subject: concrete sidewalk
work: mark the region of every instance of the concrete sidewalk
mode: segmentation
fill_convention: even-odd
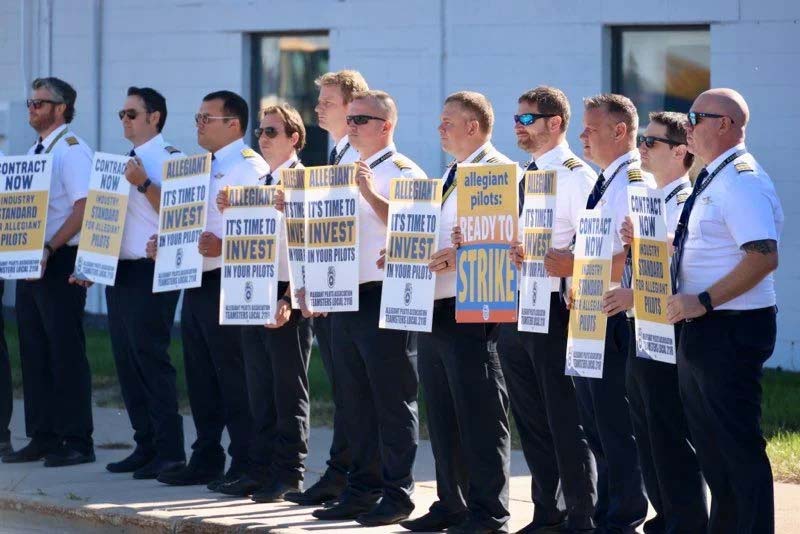
[[[202,486],[170,487],[154,481],[135,481],[127,474],[109,474],[103,466],[127,455],[131,451],[115,448],[124,444],[133,445],[127,414],[117,409],[95,408],[94,414],[97,463],[61,468],[45,468],[40,464],[0,464],[0,531],[3,523],[3,514],[27,513],[33,522],[37,514],[60,516],[62,522],[72,520],[93,523],[92,533],[99,527],[116,532],[228,532],[260,530],[286,533],[309,532],[339,533],[364,528],[353,522],[318,521],[310,515],[314,508],[287,504],[256,504],[247,499],[223,498]],[[512,455],[511,518],[509,526],[512,532],[520,529],[532,519],[533,507],[530,498],[530,480],[522,454],[515,450]],[[423,514],[435,499],[434,465],[429,442],[421,441],[415,467],[416,487],[414,517]],[[800,486],[776,484],[776,519],[779,533],[800,533]],[[312,432],[306,484],[312,484],[323,470],[331,435],[328,428],[314,428]],[[22,405],[16,401],[12,430],[12,442],[17,449],[25,444]],[[191,419],[184,417],[187,451],[195,436]],[[370,529],[369,533],[408,532],[397,525]]]

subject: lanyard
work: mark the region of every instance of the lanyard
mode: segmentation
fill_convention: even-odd
[[[602,186],[599,191],[599,195],[597,199],[597,203],[602,198],[605,192],[608,188],[621,169],[632,163],[640,161],[635,157],[620,164],[608,180]]]
[[[338,152],[335,159],[333,164],[335,165],[339,165],[339,164],[342,159],[344,155],[350,147],[351,146],[349,142],[347,142],[340,152]]]
[[[50,144],[44,152],[45,154],[50,153],[50,152],[58,141],[65,135],[68,133],[68,128],[65,128]]]
[[[442,201],[443,206],[447,199],[455,189],[457,180],[453,179],[448,188],[443,194]],[[488,148],[483,148],[470,162],[471,164],[475,164],[480,162],[483,158],[487,156],[488,152]],[[457,165],[457,162],[455,162],[450,166]]]
[[[394,151],[390,150],[384,154],[379,158],[372,162],[369,166],[370,169],[373,169],[385,161],[389,158],[394,155]]]

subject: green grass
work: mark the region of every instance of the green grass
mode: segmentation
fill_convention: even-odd
[[[767,448],[776,481],[800,483],[800,373],[788,372],[769,368],[765,373],[763,381],[763,427],[768,443]],[[86,330],[87,350],[91,368],[96,401],[99,405],[112,406],[122,406],[117,384],[116,373],[107,331],[92,328]],[[319,355],[315,347],[309,366],[309,378],[312,407],[312,426],[331,425],[333,410],[330,385]],[[188,413],[188,407],[181,341],[179,337],[173,337],[170,352],[178,377],[178,390],[182,409]],[[13,384],[17,394],[21,397],[21,379],[19,365],[19,351],[16,324],[10,321],[6,325],[5,332],[11,354]],[[424,399],[420,398],[421,435],[426,438]],[[512,446],[519,448],[519,439],[512,420]]]

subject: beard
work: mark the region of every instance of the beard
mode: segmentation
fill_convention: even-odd
[[[517,143],[518,147],[527,152],[532,153],[538,151],[540,147],[545,146],[550,140],[550,134],[546,132],[544,133],[534,134],[528,133],[526,137],[517,138]]]
[[[55,114],[55,110],[51,108],[48,113],[44,114],[40,114],[29,120],[31,126],[38,132],[44,131],[48,129],[55,123],[56,119]]]

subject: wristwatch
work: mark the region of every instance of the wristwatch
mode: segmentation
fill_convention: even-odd
[[[54,249],[50,244],[49,242],[44,244],[44,249],[48,250],[49,256],[52,256],[54,253]]]
[[[709,293],[706,290],[698,295],[698,299],[705,309],[706,313],[710,313],[714,310]]]
[[[151,184],[152,183],[150,179],[148,177],[142,185],[138,186],[137,185],[137,190],[141,193],[145,193],[147,189]]]

